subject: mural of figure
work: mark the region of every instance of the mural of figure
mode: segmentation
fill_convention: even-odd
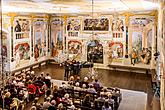
[[[22,28],[21,30],[21,24],[20,26],[18,19],[16,22],[15,30],[14,28],[15,32],[21,32]],[[16,33],[16,39],[20,39],[21,38],[21,34],[20,33]]]
[[[6,57],[7,57],[7,48],[4,44],[2,47],[2,55]]]
[[[29,31],[29,21],[26,21],[22,23],[22,31],[26,32]]]
[[[28,43],[20,43],[16,45],[15,48],[15,59],[19,58],[20,60],[20,62],[22,62],[26,60],[29,60],[30,58],[29,54],[30,48],[30,47]],[[19,52],[19,56],[18,58],[18,54]],[[16,62],[17,62],[17,61],[16,60]]]
[[[37,45],[37,46],[39,50],[39,55],[38,59],[40,59],[42,57],[46,56],[46,44],[45,46],[46,42],[45,39],[46,41],[45,35],[46,37],[45,33],[46,35],[45,29],[46,31],[46,21],[45,23],[44,19],[35,19],[37,20],[33,23],[34,29],[34,36],[35,34],[34,38],[34,42],[35,44],[33,45]],[[35,55],[35,50],[34,53]]]
[[[30,55],[29,57],[30,52],[28,47],[25,47],[24,58],[25,60],[30,59]]]
[[[39,53],[39,49],[37,44],[36,43],[34,50],[35,51],[34,55],[35,61],[38,61]]]
[[[51,47],[52,49],[51,56],[54,57],[58,55],[58,51],[55,47],[54,43],[52,41]]]
[[[51,53],[52,51],[51,56],[53,57],[57,55],[58,54],[58,50],[62,50],[63,48],[63,19],[56,18],[52,20],[51,25],[52,29],[51,27],[51,50],[52,48]]]
[[[123,20],[119,18],[115,19],[114,19],[112,23],[112,31],[124,31],[124,27]]]
[[[140,32],[133,32],[132,37],[133,35],[132,40],[132,48],[135,48],[137,50],[142,50],[142,33]]]
[[[41,56],[46,56],[46,47],[44,42],[42,42],[41,47],[42,51]]]
[[[111,48],[109,46],[108,55],[108,60],[109,64],[112,63],[113,57],[113,52]]]
[[[60,31],[57,32],[57,38],[56,36],[57,40],[56,45],[60,48],[64,47],[63,46],[63,43],[62,32]]]
[[[112,58],[118,59],[123,57],[123,44],[120,42],[110,42],[109,45],[109,49],[111,50],[108,50],[112,52]]]

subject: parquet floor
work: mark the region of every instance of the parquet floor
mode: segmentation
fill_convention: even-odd
[[[151,105],[153,94],[151,84],[151,75],[144,74],[140,73],[136,73],[126,72],[116,71],[101,69],[97,69],[98,75],[97,73],[100,82],[101,82],[103,86],[105,86],[110,87],[108,86],[115,87],[119,87],[119,88],[131,90],[144,92],[147,93],[147,110],[151,110]],[[39,74],[44,71],[45,73],[49,73],[53,79],[63,80],[64,76],[64,71],[63,67],[59,67],[59,65],[52,64],[48,64],[50,65],[44,66],[40,68],[35,69],[35,73],[38,74]],[[81,78],[88,75],[89,70],[87,69],[82,69],[81,72]]]

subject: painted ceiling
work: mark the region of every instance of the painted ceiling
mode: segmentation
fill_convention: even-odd
[[[153,2],[150,0],[93,0],[93,6],[92,4],[92,0],[3,0],[2,3],[2,8],[4,13],[11,12],[17,12],[44,13],[73,13],[77,14],[79,13],[84,14],[93,12],[92,11],[92,5],[93,7],[93,11],[99,13],[106,13],[123,12],[127,11],[132,12],[145,12],[153,10],[158,9],[159,5],[157,4],[159,3]]]

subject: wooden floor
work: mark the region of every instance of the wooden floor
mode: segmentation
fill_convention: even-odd
[[[151,110],[151,103],[153,95],[151,85],[151,75],[147,74],[138,73],[124,72],[108,70],[101,69],[97,69],[98,75],[97,73],[100,82],[101,82],[103,86],[105,86],[110,87],[108,86],[114,87],[118,87],[124,89],[139,91],[141,91],[147,93],[147,110]],[[44,66],[40,68],[35,69],[35,71],[38,75],[39,74],[43,71],[46,73],[49,73],[53,79],[63,80],[64,76],[64,70],[63,68],[58,66],[59,65],[49,64],[51,65]],[[81,78],[85,77],[83,76],[88,76],[89,69],[82,69],[81,72]]]

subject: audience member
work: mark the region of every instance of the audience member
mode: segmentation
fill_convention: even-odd
[[[47,97],[45,102],[43,104],[43,109],[48,109],[49,107],[50,105],[51,107],[50,98],[51,97]]]

